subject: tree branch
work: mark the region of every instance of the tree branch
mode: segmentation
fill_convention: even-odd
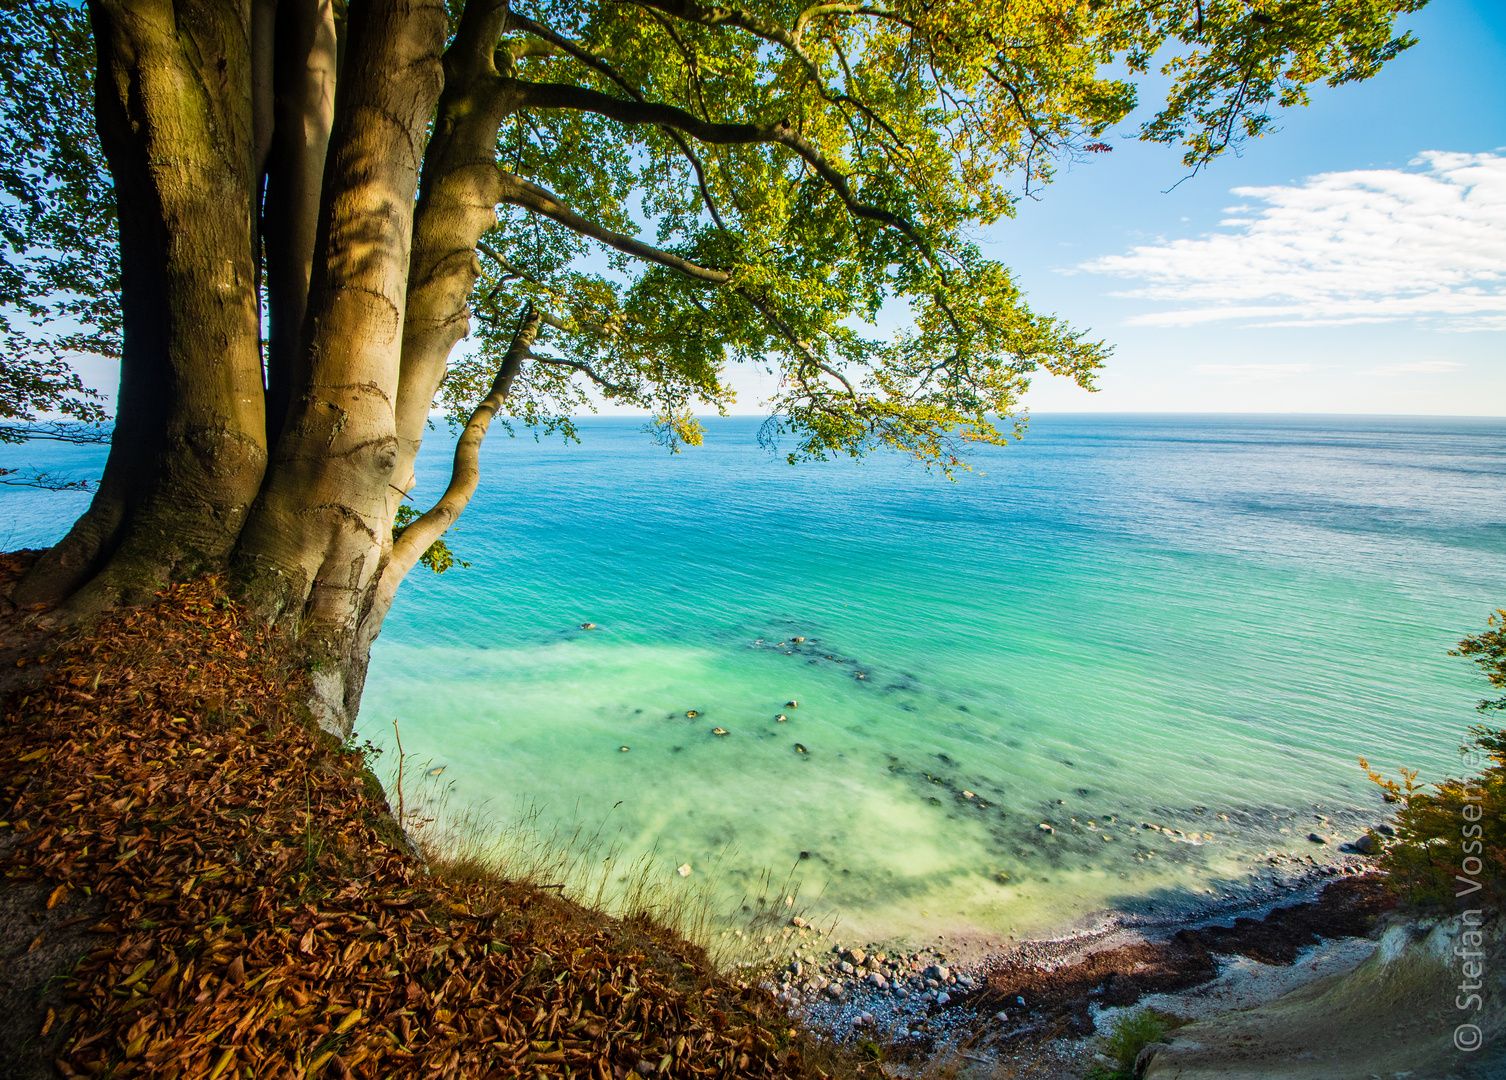
[[[538,332],[541,316],[530,303],[520,317],[518,329],[488,394],[475,408],[456,445],[450,482],[444,494],[432,508],[406,527],[394,542],[390,558],[379,582],[377,602],[390,603],[400,582],[419,560],[425,551],[453,525],[468,504],[479,484],[479,451],[493,418],[500,411]]]
[[[540,38],[548,44],[568,54],[617,85],[637,101],[644,104],[645,99],[639,90],[607,63],[546,26],[536,23],[524,16],[514,14],[513,25]],[[704,167],[693,150],[679,133],[669,126],[660,125],[665,134],[675,143],[694,170],[703,202],[716,225],[724,231],[728,231],[711,196],[705,177]],[[677,45],[684,46],[675,38]]]
[[[25,442],[34,440],[55,441],[80,445],[112,442],[113,429],[107,429],[100,425],[54,421],[35,424],[0,424],[0,444]]]
[[[806,161],[839,197],[853,216],[882,224],[903,233],[935,269],[941,269],[931,247],[912,224],[900,215],[858,200],[852,192],[847,178],[827,161],[821,152],[783,120],[771,125],[704,122],[685,110],[659,103],[627,101],[593,90],[559,83],[519,83],[525,107],[587,111],[630,125],[653,124],[682,131],[701,142],[714,145],[741,145],[769,143],[785,146]]]
[[[502,182],[499,201],[523,208],[548,218],[583,236],[587,236],[634,257],[673,269],[693,279],[715,285],[727,284],[731,279],[730,273],[706,267],[609,229],[582,217],[566,207],[552,192],[498,167]]]
[[[633,388],[623,384],[614,383],[587,364],[563,358],[551,357],[530,353],[529,358],[540,364],[569,368],[585,374],[588,378],[610,394],[620,396],[634,394]],[[546,316],[544,320],[552,325],[560,325],[557,320],[553,320]]]

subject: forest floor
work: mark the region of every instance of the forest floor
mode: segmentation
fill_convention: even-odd
[[[84,627],[46,631],[22,611],[0,618],[0,1076],[14,1077],[317,1078],[577,1076],[594,1078],[944,1076],[984,1059],[992,1075],[1042,1075],[1089,1063],[1079,1051],[1060,1061],[1062,1042],[1092,1033],[1094,1012],[1211,981],[1232,956],[1285,965],[1320,938],[1360,935],[1389,903],[1374,876],[1338,880],[1317,900],[1224,928],[1185,929],[1164,941],[1116,940],[1060,951],[1038,942],[976,970],[975,991],[937,1008],[922,1038],[902,1040],[794,1020],[767,989],[718,972],[702,949],[648,917],[610,918],[542,889],[482,873],[429,871],[397,827],[363,753],[318,731],[302,708],[303,678],[276,634],[258,626],[209,579],[166,590],[150,607],[111,613]],[[0,555],[0,596],[29,563],[28,553]]]
[[[540,889],[479,875],[431,875],[409,850],[361,753],[316,730],[300,706],[301,679],[274,634],[258,626],[209,579],[167,590],[148,608],[110,613],[86,627],[57,632],[37,628],[19,611],[0,625],[0,868],[0,1075],[229,1078],[577,1076],[616,1080],[633,1073],[671,1078],[852,1076],[879,1070],[796,1027],[768,992],[720,976],[697,946],[644,918],[610,919]],[[24,570],[28,555],[0,555],[0,588]]]

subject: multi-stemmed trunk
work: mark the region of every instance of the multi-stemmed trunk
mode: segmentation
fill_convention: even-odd
[[[460,441],[455,478],[441,503],[392,542],[394,514],[414,481],[413,464],[450,349],[467,333],[467,300],[477,273],[475,246],[496,221],[495,136],[509,106],[491,59],[507,6],[473,3],[449,53],[443,0],[374,0],[354,7],[349,26],[337,26],[332,0],[90,0],[98,48],[98,124],[120,203],[124,342],[117,424],[105,476],[90,509],[15,590],[15,603],[50,605],[64,618],[143,599],[167,581],[228,566],[239,594],[266,618],[286,625],[312,661],[315,715],[330,732],[347,734],[354,718],[370,648],[402,577],[457,515],[474,489],[475,451],[511,380],[507,364]],[[532,316],[520,329],[512,376],[538,325]],[[262,340],[262,296],[270,333]]]

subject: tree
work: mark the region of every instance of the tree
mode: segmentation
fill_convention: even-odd
[[[142,599],[163,582],[226,566],[257,613],[289,628],[316,670],[315,712],[330,731],[349,731],[372,642],[402,578],[460,514],[478,483],[477,450],[494,416],[560,428],[589,391],[652,409],[658,436],[672,447],[699,439],[692,409],[725,404],[727,363],[777,364],[783,384],[764,435],[798,461],[891,447],[948,470],[968,443],[1005,441],[1030,374],[1043,368],[1089,387],[1108,350],[1058,319],[1031,312],[1008,269],[983,257],[968,235],[1010,214],[1017,199],[1124,117],[1136,103],[1135,77],[1160,63],[1172,92],[1142,137],[1183,146],[1190,169],[1269,129],[1272,108],[1304,103],[1308,85],[1364,79],[1412,42],[1392,22],[1426,0],[895,0],[717,5],[687,0],[393,0],[118,0],[89,0],[97,131],[118,229],[121,383],[110,460],[91,508],[14,591],[16,603],[54,605],[60,619]],[[465,422],[448,490],[431,508],[393,534],[436,394]],[[65,0],[4,5],[12,56],[69,48],[62,81],[86,52],[79,9]],[[7,183],[76,210],[103,195],[104,179],[45,143]],[[104,214],[49,242],[63,261],[96,244]],[[71,278],[54,286],[71,303],[87,304],[104,286]],[[882,309],[908,313],[909,329],[884,338],[872,326]],[[452,349],[474,328],[477,344],[451,366]],[[67,134],[48,101],[26,104]]]

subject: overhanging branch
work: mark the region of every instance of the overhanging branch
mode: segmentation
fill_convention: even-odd
[[[468,504],[480,483],[479,450],[495,415],[500,411],[538,332],[542,316],[529,304],[520,317],[518,329],[487,396],[476,406],[456,445],[450,482],[444,494],[432,508],[406,527],[394,542],[391,554],[378,585],[377,603],[390,604],[400,582],[417,563],[425,551],[451,527]]]
[[[724,285],[732,279],[729,273],[703,266],[685,258],[649,245],[584,218],[567,207],[552,192],[498,167],[502,182],[499,201],[523,208],[555,221],[580,235],[587,236],[634,257],[675,270],[693,279],[715,285]]]

